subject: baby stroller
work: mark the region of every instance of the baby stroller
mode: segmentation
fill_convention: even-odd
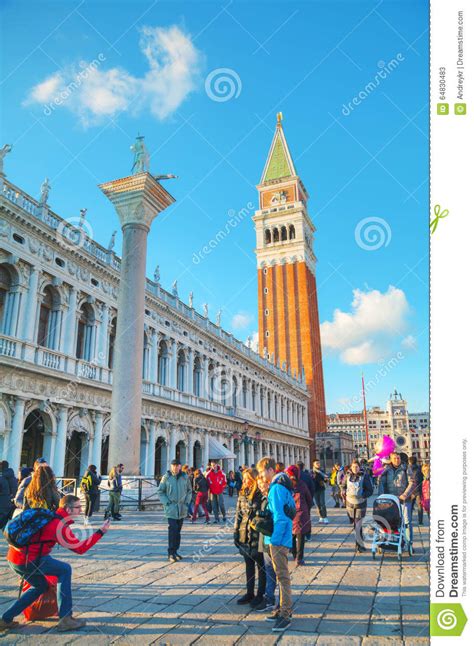
[[[407,534],[402,505],[396,496],[388,494],[382,494],[375,499],[373,507],[373,517],[374,523],[373,527],[372,556],[374,560],[376,553],[381,554],[385,551],[397,551],[398,560],[401,561],[403,552],[406,548],[410,557],[413,555],[413,548],[411,540]]]

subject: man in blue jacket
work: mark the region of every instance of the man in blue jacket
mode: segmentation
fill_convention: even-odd
[[[271,513],[273,521],[273,532],[271,536],[265,536],[265,544],[269,545],[269,551],[280,590],[280,606],[278,611],[267,619],[275,622],[272,632],[282,632],[290,626],[291,622],[292,601],[291,592],[291,582],[288,565],[288,554],[292,546],[292,518],[285,513],[285,507],[288,512],[296,508],[292,493],[293,489],[291,482],[287,475],[282,472],[277,474],[275,459],[268,457],[264,457],[258,462],[257,467],[260,476],[265,478],[270,484],[268,499],[267,510]]]

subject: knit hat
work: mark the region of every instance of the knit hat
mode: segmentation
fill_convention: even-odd
[[[300,476],[300,471],[297,465],[290,465],[285,469],[285,473],[291,478],[298,480]]]

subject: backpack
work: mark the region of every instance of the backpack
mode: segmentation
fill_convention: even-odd
[[[58,515],[53,511],[47,509],[35,508],[27,509],[12,519],[7,523],[3,532],[5,538],[8,544],[16,548],[21,548],[25,547],[31,542],[31,538],[40,531],[55,518],[62,519],[62,517]]]
[[[92,488],[92,477],[91,475],[88,471],[86,475],[82,477],[80,487],[85,493],[88,493]]]

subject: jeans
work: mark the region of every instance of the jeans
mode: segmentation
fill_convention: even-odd
[[[207,500],[208,496],[207,492],[197,492],[196,497],[192,518],[195,522],[200,504],[204,510],[205,515],[207,520],[209,520],[209,515],[207,507]]]
[[[367,504],[356,507],[350,503],[346,501],[346,507],[347,513],[349,518],[353,524],[354,528],[355,540],[356,544],[364,548],[363,523],[363,519],[365,518],[367,509]]]
[[[96,503],[97,499],[99,495],[98,493],[86,493],[84,494],[85,500],[85,514],[84,512],[85,517],[89,518],[92,516]]]
[[[409,500],[411,501],[406,501],[403,505],[403,514],[405,522],[406,527],[408,530],[408,535],[411,542],[413,542],[413,526],[412,521],[413,505],[413,501]]]
[[[335,507],[340,507],[340,494],[339,487],[336,483],[336,485],[332,485],[332,496],[335,502]]]
[[[214,494],[210,493],[211,500],[213,513],[216,521],[220,520],[219,519],[219,508],[224,520],[226,519],[226,510],[225,508],[223,494]]]
[[[265,569],[266,576],[265,599],[271,604],[275,605],[275,591],[277,583],[276,576],[271,557],[269,553],[263,552],[264,565]]]
[[[178,550],[180,546],[181,538],[181,530],[183,523],[183,519],[176,519],[168,518],[168,555],[174,555]]]
[[[291,581],[288,566],[288,548],[281,546],[270,545],[270,553],[280,590],[280,616],[286,619],[291,618],[292,608]]]
[[[246,568],[246,577],[247,593],[251,595],[255,594],[254,590],[255,588],[256,570],[258,573],[258,579],[257,596],[263,598],[266,588],[266,577],[263,554],[260,551],[255,558],[245,555],[244,556]]]
[[[57,597],[59,613],[60,618],[72,615],[72,599],[71,584],[72,568],[68,563],[62,562],[49,556],[44,556],[38,563],[34,562],[30,563],[25,566],[8,563],[12,570],[30,584],[31,587],[5,611],[2,618],[5,622],[10,622],[26,608],[32,604],[40,595],[47,591],[49,584],[44,575],[49,575],[57,577],[58,581],[57,590]]]
[[[119,514],[120,510],[120,504],[121,492],[109,492],[109,504],[107,510],[107,514],[113,517]]]
[[[314,496],[315,502],[318,508],[320,517],[325,519],[327,516],[326,503],[325,499],[326,489],[316,490]]]

